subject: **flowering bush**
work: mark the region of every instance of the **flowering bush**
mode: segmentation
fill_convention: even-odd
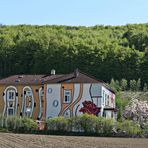
[[[128,119],[132,120],[140,124],[140,125],[144,125],[142,124],[148,122],[148,105],[147,101],[140,101],[136,99],[135,99],[131,101],[129,105],[125,108],[124,115],[125,118]]]

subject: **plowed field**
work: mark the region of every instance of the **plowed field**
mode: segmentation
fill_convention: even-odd
[[[14,134],[4,133],[0,133],[0,148],[148,148],[148,139],[130,138],[110,138],[90,137],[86,137],[68,136],[55,136],[43,135],[39,135],[19,134]]]

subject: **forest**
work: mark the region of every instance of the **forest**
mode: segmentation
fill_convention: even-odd
[[[142,84],[147,83],[148,85],[148,23],[144,24],[131,24],[123,26],[108,26],[98,25],[90,27],[80,26],[68,26],[46,25],[42,26],[32,25],[16,25],[14,26],[0,25],[0,78],[6,77],[10,75],[21,74],[49,74],[51,69],[55,69],[57,73],[67,73],[71,72],[75,69],[78,68],[82,71],[94,76],[99,79],[109,82],[112,78],[119,81],[123,79],[129,80],[136,80],[141,79]]]

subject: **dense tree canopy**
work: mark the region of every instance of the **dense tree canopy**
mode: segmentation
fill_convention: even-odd
[[[10,26],[0,25],[0,77],[5,77],[9,75],[16,74],[39,74],[43,73],[46,74],[50,72],[50,69],[54,68],[59,73],[65,73],[73,71],[76,67],[87,73],[91,74],[104,81],[108,81],[112,78],[119,80],[123,78],[129,80],[141,78],[143,84],[148,82],[148,24],[134,24],[136,25],[116,26],[99,26],[87,27],[79,26],[81,27],[59,26],[36,26],[26,25]]]

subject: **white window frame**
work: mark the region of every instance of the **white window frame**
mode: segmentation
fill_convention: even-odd
[[[34,107],[34,97],[33,92],[30,86],[26,86],[23,88],[23,94],[22,107],[21,111],[24,115],[24,112],[26,116],[29,117],[30,116],[31,118],[33,113]],[[32,105],[31,104],[30,102],[28,106],[26,105],[28,104],[26,104],[29,99],[31,99]],[[25,95],[24,93],[25,91],[26,93]]]
[[[9,112],[9,108],[10,109],[14,110],[11,112],[13,112],[12,115],[16,115],[17,114],[18,100],[18,95],[16,95],[17,91],[17,88],[13,86],[9,86],[5,89],[4,94],[5,94],[4,97],[4,103],[3,116],[6,114],[7,117],[10,116]],[[14,93],[13,96],[14,97],[9,99],[10,93]],[[10,107],[10,101],[12,103],[12,107]]]
[[[70,103],[71,101],[71,90],[64,90],[64,103]],[[67,100],[65,100],[65,98],[67,95]],[[67,94],[68,93],[70,94]]]
[[[39,111],[38,118],[41,119],[43,115],[44,101],[44,92],[43,88],[40,88],[39,91],[39,99],[40,103],[38,104],[40,104],[39,107],[40,105]]]
[[[14,101],[16,96],[16,93],[14,89],[9,89],[7,92],[9,102],[10,101]],[[10,93],[13,93],[13,98],[10,99]]]

